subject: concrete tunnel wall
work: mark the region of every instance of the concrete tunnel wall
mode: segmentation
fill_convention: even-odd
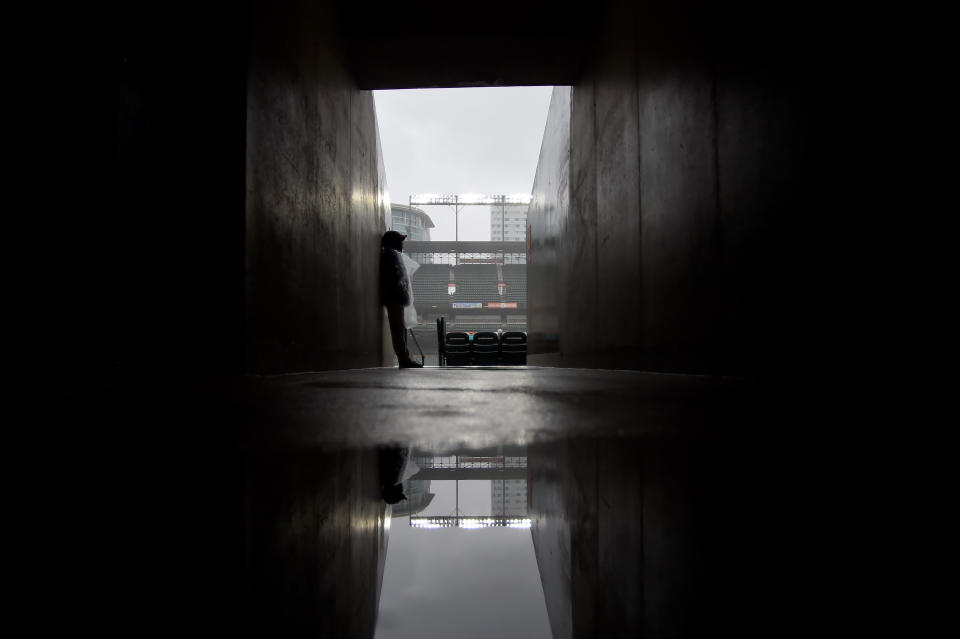
[[[334,13],[329,3],[257,3],[252,20],[247,110],[246,257],[247,369],[256,373],[375,366],[381,363],[381,315],[376,278],[379,256],[379,239],[390,214],[372,92],[357,90],[343,63]]]
[[[807,636],[824,605],[823,573],[811,529],[819,524],[801,521],[802,489],[778,465],[797,461],[784,451],[766,456],[738,426],[716,423],[700,432],[657,432],[635,439],[582,437],[535,444],[529,448],[532,536],[554,639],[577,637],[698,637],[707,635],[766,636]],[[758,475],[769,483],[757,486]]]
[[[760,374],[811,365],[823,354],[830,334],[816,317],[831,310],[810,296],[826,291],[816,267],[824,228],[810,221],[840,219],[842,214],[825,178],[827,118],[818,101],[827,90],[826,76],[818,77],[817,58],[809,54],[803,18],[784,12],[759,13],[746,20],[746,7],[730,2],[721,9],[694,4],[678,8],[614,1],[603,26],[591,64],[574,87],[554,90],[528,217],[531,234],[529,269],[531,352],[560,353],[560,365],[621,368],[693,373]],[[753,26],[768,19],[769,29]]]
[[[374,637],[389,531],[391,513],[379,494],[377,450],[366,450],[259,452],[246,456],[244,471],[245,572],[247,583],[243,636],[303,636]]]
[[[334,3],[287,0],[282,2],[214,3],[191,9],[188,21],[174,9],[158,10],[150,5],[128,7],[118,19],[116,55],[102,85],[92,82],[78,116],[91,131],[83,164],[76,165],[74,201],[84,209],[59,214],[52,313],[48,332],[51,356],[101,379],[126,379],[131,374],[176,374],[187,377],[375,366],[381,363],[381,315],[376,292],[378,241],[389,213],[372,93],[359,90],[344,63]]]
[[[79,370],[82,381],[130,379],[131,374],[219,374],[243,371],[244,308],[244,134],[246,115],[246,14],[212,3],[193,8],[188,22],[173,8],[144,3],[130,6],[96,24],[70,26],[84,35],[84,48],[75,53],[83,66],[83,89],[69,96],[60,116],[78,133],[60,144],[71,159],[58,167],[56,189],[67,203],[53,211],[50,230],[55,273],[43,295],[50,308],[51,327],[43,334],[50,356],[42,364]],[[93,45],[109,47],[109,54],[90,59],[82,54]]]
[[[835,279],[842,276],[841,264],[825,249],[849,213],[837,197],[829,108],[833,78],[823,67],[827,43],[821,38],[811,54],[814,15],[785,7],[760,9],[747,3],[660,5],[612,1],[585,72],[572,86],[554,89],[528,215],[531,247],[528,254],[530,363],[754,377],[768,380],[816,371],[818,385],[844,360]],[[661,426],[656,417],[634,420],[651,433],[632,445],[619,440],[571,440],[533,445],[529,452],[532,534],[554,638],[656,636],[807,634],[827,605],[809,593],[821,593],[824,546],[818,548],[799,504],[821,499],[812,513],[829,501],[829,491],[803,472],[811,453],[785,434],[809,427],[770,398],[752,417],[713,412],[704,428],[684,434]]]

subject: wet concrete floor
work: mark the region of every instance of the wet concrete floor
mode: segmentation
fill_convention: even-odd
[[[106,462],[92,474],[97,495],[89,505],[116,533],[90,542],[102,554],[103,594],[116,604],[105,634],[137,626],[147,634],[166,634],[188,624],[195,631],[266,636],[398,637],[410,618],[462,620],[464,625],[435,632],[463,636],[535,636],[527,621],[557,637],[626,636],[697,636],[729,631],[748,636],[765,634],[795,612],[797,594],[813,579],[802,542],[810,542],[811,527],[795,515],[811,500],[797,471],[804,447],[796,445],[796,426],[777,391],[748,380],[601,370],[507,367],[348,370],[221,381],[217,383],[130,385],[67,396],[73,411],[99,415]],[[407,500],[388,506],[381,496],[384,450],[405,450]],[[466,610],[483,610],[517,624],[483,627],[470,621]],[[512,609],[501,595],[513,585],[524,589],[516,601],[530,601],[527,617]],[[471,499],[451,506],[449,485],[460,477]],[[455,561],[459,568],[436,578],[412,575]],[[440,595],[466,592],[456,606]],[[450,472],[449,459],[465,460]],[[378,632],[381,597],[385,605]]]

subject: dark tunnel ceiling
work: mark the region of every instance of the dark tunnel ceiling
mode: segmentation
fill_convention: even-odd
[[[590,51],[602,3],[570,3],[529,0],[466,3],[432,0],[414,3],[338,0],[341,28],[352,72],[361,89],[389,89],[443,87],[574,84]]]

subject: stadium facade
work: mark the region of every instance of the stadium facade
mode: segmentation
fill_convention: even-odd
[[[409,241],[430,241],[430,229],[435,226],[430,217],[422,209],[403,204],[391,203],[391,229],[407,235]]]
[[[527,284],[526,247],[523,242],[414,242],[406,241],[405,250],[409,257],[421,265],[412,278],[414,302],[421,324],[432,325],[438,317],[444,316],[448,330],[504,330],[525,331],[527,327]]]

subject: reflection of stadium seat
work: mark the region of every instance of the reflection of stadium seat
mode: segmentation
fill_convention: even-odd
[[[482,331],[475,334],[473,340],[473,348],[474,362],[479,365],[484,365],[497,364],[498,362],[500,348],[499,337],[497,333],[489,331]]]
[[[447,364],[452,365],[469,365],[471,358],[471,342],[467,333],[454,331],[447,333],[445,339],[445,351]]]
[[[526,333],[518,331],[507,331],[501,335],[501,359],[504,364],[526,364],[526,341],[527,343]]]

